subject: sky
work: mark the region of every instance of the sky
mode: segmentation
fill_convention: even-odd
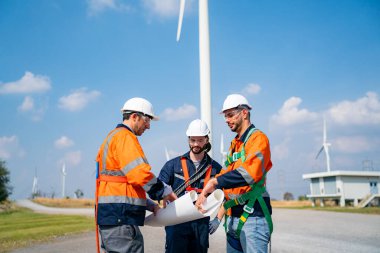
[[[31,194],[34,176],[38,177],[38,189],[47,196],[62,197],[62,165],[66,163],[65,195],[71,197],[79,188],[88,199],[94,197],[95,181],[95,157],[100,146],[107,134],[122,120],[120,109],[127,99],[138,96],[148,99],[161,119],[154,123],[139,139],[153,172],[157,175],[166,161],[165,146],[172,158],[188,151],[186,128],[191,121],[200,117],[198,25],[198,0],[187,0],[180,41],[176,42],[179,5],[178,0],[0,0],[0,159],[6,161],[13,188],[12,199],[28,198]],[[229,130],[220,112],[224,100],[228,94],[237,93],[245,95],[253,107],[251,121],[267,135],[271,146],[273,167],[268,174],[267,187],[273,199],[281,199],[285,192],[291,192],[295,198],[309,193],[309,182],[302,179],[302,174],[326,171],[326,159],[324,153],[315,159],[323,141],[323,117],[326,121],[332,170],[380,170],[380,2],[365,0],[328,1],[280,0],[209,0],[213,156],[215,160],[221,161],[220,149],[221,135],[224,136],[225,149],[235,134]]]

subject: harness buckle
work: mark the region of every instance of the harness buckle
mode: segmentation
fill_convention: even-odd
[[[247,200],[244,200],[242,196],[237,197],[236,199],[239,204],[240,205],[244,205],[246,201]]]
[[[253,207],[249,207],[246,203],[246,205],[244,205],[243,210],[248,213],[251,214],[253,213],[254,209]]]
[[[240,152],[234,152],[232,155],[232,159],[234,162],[238,160],[239,159],[238,154],[239,156]]]

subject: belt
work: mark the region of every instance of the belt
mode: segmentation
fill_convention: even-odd
[[[249,214],[249,217],[265,217],[265,216],[258,201],[253,206],[254,209],[253,213]],[[243,212],[244,205],[238,205],[231,208],[231,216],[240,218]],[[270,213],[271,214],[272,214],[272,210],[269,197],[263,197],[264,200],[267,206]]]

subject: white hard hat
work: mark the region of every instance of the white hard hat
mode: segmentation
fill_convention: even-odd
[[[152,104],[147,100],[143,98],[135,97],[126,101],[124,105],[121,109],[122,112],[129,112],[127,111],[134,112],[139,112],[144,114],[145,115],[150,116],[153,120],[157,120],[159,119],[158,117],[154,115],[153,108]]]
[[[249,104],[247,99],[243,96],[239,94],[232,94],[228,95],[223,104],[223,108],[221,112],[222,113],[227,110],[230,109],[235,108],[239,106],[243,106],[247,107],[247,109],[251,110],[252,108],[253,107]]]
[[[210,132],[210,131],[206,123],[206,122],[203,121],[199,119],[195,119],[197,120],[194,120],[190,123],[186,132],[186,134],[188,137],[193,136],[207,136]]]

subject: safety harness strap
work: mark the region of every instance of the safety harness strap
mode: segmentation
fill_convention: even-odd
[[[262,194],[266,191],[263,184],[265,180],[265,175],[258,184],[251,185],[252,190],[234,199],[228,201],[224,203],[224,208],[227,209],[239,205],[243,205],[248,200],[247,204],[244,205],[243,210],[244,211],[239,220],[236,232],[239,237],[241,232],[241,231],[246,221],[251,213],[253,213],[254,209],[253,207],[256,201],[259,201],[260,206],[263,212],[269,228],[271,235],[273,231],[273,224],[271,216],[266,204],[262,196]],[[227,225],[225,221],[225,228],[227,231]]]
[[[244,205],[243,209],[243,213],[240,217],[236,232],[239,238],[242,229],[246,221],[249,216],[254,210],[254,203],[258,200],[261,208],[263,212],[269,228],[271,235],[273,231],[273,224],[272,219],[270,213],[262,196],[263,193],[266,192],[265,186],[265,180],[266,172],[258,183],[250,185],[251,191],[245,193],[234,199],[225,202],[223,206],[224,206],[225,210],[238,205]],[[251,135],[259,129],[252,128],[248,133],[245,139],[241,152],[235,152],[231,155],[227,156],[227,160],[225,163],[226,167],[233,163],[239,159],[244,163],[246,158],[245,155],[245,145]],[[227,219],[225,219],[225,223],[224,225],[227,233]]]
[[[189,175],[186,160],[188,160],[184,157],[182,157],[181,160],[182,169],[184,176],[184,181],[185,179],[184,186],[181,186],[175,190],[175,192],[177,195],[182,191],[179,191],[179,188],[184,189],[187,191],[195,190],[196,192],[201,193],[202,189],[195,188],[191,187],[191,184],[198,180],[201,176],[206,173],[205,178],[203,185],[206,185],[207,183],[210,179],[212,170],[212,166],[210,165],[201,171],[198,171],[197,173],[198,175],[191,179],[190,179]]]
[[[244,141],[244,143],[241,151],[239,152],[235,152],[231,155],[227,155],[227,159],[225,162],[225,167],[229,167],[228,166],[236,161],[241,158],[244,163],[245,159],[245,144],[251,135],[259,129],[255,128],[252,128],[248,133]]]

